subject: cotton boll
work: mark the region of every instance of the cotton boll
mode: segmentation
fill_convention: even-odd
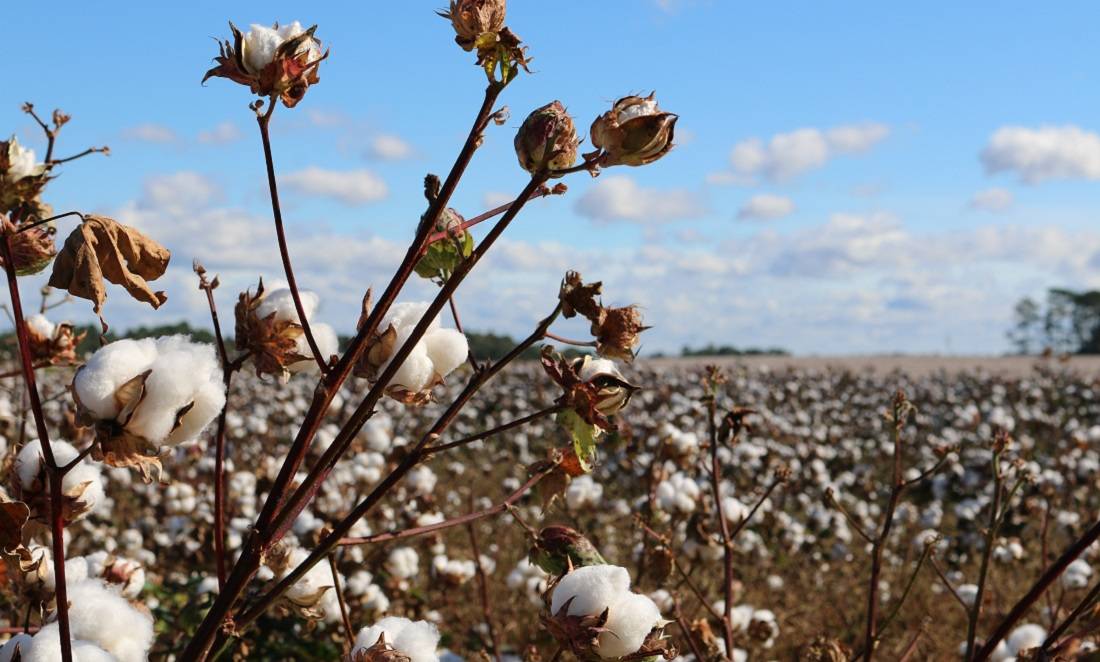
[[[141,662],[147,659],[148,651],[152,645],[154,635],[152,618],[131,606],[127,600],[99,580],[87,580],[68,585],[69,615],[71,634],[74,639],[83,639],[100,647],[112,654],[121,662]]]
[[[83,459],[65,475],[62,481],[62,492],[67,498],[79,496],[77,512],[72,515],[82,515],[94,511],[105,501],[104,482],[99,467]],[[48,484],[44,473],[44,452],[39,440],[33,440],[24,445],[17,456],[14,465],[14,470],[22,490],[41,490],[43,494],[48,494]],[[61,466],[69,463],[78,457],[80,451],[64,440],[52,440],[50,446],[56,463]]]
[[[630,580],[628,571],[622,567],[610,565],[593,565],[578,568],[565,575],[554,589],[551,604],[551,614],[556,616],[568,600],[573,599],[566,614],[571,616],[584,615],[596,615],[616,602],[620,595],[629,590]]]
[[[956,592],[961,600],[968,608],[972,608],[977,597],[978,586],[974,584],[964,584],[956,587]]]
[[[157,349],[154,339],[130,340],[126,339],[113,342],[97,350],[83,367],[77,371],[73,384],[74,392],[80,403],[97,417],[103,419],[112,419],[117,416],[121,408],[114,395],[118,387],[151,367],[157,356]]]
[[[648,634],[660,622],[660,612],[655,603],[647,596],[630,592],[621,595],[615,603],[610,605],[606,625],[607,631],[599,636],[599,654],[603,659],[623,657],[638,651]]]
[[[408,579],[416,576],[419,570],[419,557],[416,551],[409,547],[400,547],[392,550],[387,558],[385,565],[388,572],[398,579]]]
[[[1006,640],[1010,653],[1014,656],[1018,656],[1025,651],[1034,648],[1041,646],[1046,637],[1046,631],[1042,626],[1035,624],[1025,624],[1017,627],[1010,633]]]
[[[443,378],[466,361],[469,351],[468,341],[464,334],[455,329],[438,329],[426,335],[424,341],[428,355],[432,362],[436,373]]]
[[[429,467],[421,465],[411,470],[407,475],[406,482],[410,490],[416,494],[421,496],[425,496],[432,493],[437,483],[438,479],[435,473]]]
[[[338,354],[339,350],[339,341],[336,333],[332,326],[324,323],[311,324],[311,329],[323,359],[327,360],[333,355]]]
[[[200,413],[187,423],[187,429],[171,436],[180,441],[189,440],[210,422],[224,403],[221,381],[221,371],[213,345],[191,342],[188,336],[170,336],[157,339],[156,344],[158,355],[152,366],[152,372],[145,383],[145,395],[127,426],[127,430],[138,435],[155,444],[172,443],[168,436],[172,433],[180,410],[201,398],[203,402]]]
[[[420,391],[428,385],[434,376],[435,370],[432,362],[423,343],[417,343],[396,371],[387,386],[399,386],[413,392]],[[407,341],[410,336],[411,329],[398,331],[396,347],[399,348]],[[382,367],[380,373],[389,367],[390,360]]]
[[[439,662],[439,655],[437,651],[440,633],[434,624],[424,621],[412,621],[406,618],[390,616],[382,619],[369,628],[364,628],[357,634],[353,650],[372,647],[384,633],[386,644],[410,658],[410,662]]]
[[[47,338],[53,338],[54,334],[56,330],[56,326],[51,322],[42,314],[36,314],[29,317],[25,318],[25,322],[28,328],[37,334]]]

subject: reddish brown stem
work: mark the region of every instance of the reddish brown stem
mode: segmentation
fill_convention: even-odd
[[[329,555],[330,568],[333,581],[333,589],[337,597],[343,624],[345,631],[345,655],[350,655],[355,642],[355,635],[342,589],[336,562],[335,553]]]
[[[277,104],[276,99],[271,98],[267,113],[257,114],[257,119],[262,139],[272,211],[283,268],[298,318],[311,352],[323,377],[328,371],[328,361],[322,355],[314,336],[301,299],[289,254],[289,250],[285,234],[274,166],[269,131],[270,118]]]
[[[52,448],[38,389],[22,307],[9,235],[4,233],[0,242],[5,273],[7,278],[23,375],[49,478],[50,502],[50,522],[55,580],[55,596],[62,662],[72,662],[71,638],[68,614],[67,586],[65,577],[64,518],[62,508],[62,483],[65,473],[57,464]]]
[[[540,418],[560,412],[564,409],[564,405],[556,404],[529,415],[503,424],[482,432],[457,440],[432,446],[425,449],[425,456],[430,456],[436,453],[457,447],[463,446],[524,425]]]
[[[722,622],[725,633],[725,652],[728,659],[733,659],[733,643],[732,608],[734,584],[733,559],[733,539],[724,512],[720,490],[721,468],[718,456],[718,429],[716,421],[716,397],[712,397],[708,404],[708,428],[710,444],[710,455],[711,467],[710,478],[712,494],[715,504],[723,545],[724,572],[723,577],[723,593],[724,605]]]
[[[548,331],[546,334],[546,338],[565,344],[582,347],[596,347],[596,341],[584,341],[571,339],[559,336]]]
[[[501,662],[501,656],[499,643],[494,625],[491,602],[488,590],[488,579],[482,564],[475,523],[471,520],[466,526],[475,565],[483,617],[488,633],[493,657],[497,662]],[[540,479],[546,473],[538,475]]]

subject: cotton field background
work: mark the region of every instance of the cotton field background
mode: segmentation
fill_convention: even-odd
[[[1091,523],[1097,511],[1096,475],[1100,464],[1100,404],[1092,365],[1047,361],[1010,375],[949,367],[922,375],[774,365],[762,360],[749,365],[725,364],[729,398],[754,410],[738,443],[719,449],[725,515],[734,525],[758,508],[735,539],[735,659],[845,659],[862,630],[869,547],[854,530],[879,526],[890,469],[892,427],[886,417],[895,390],[901,388],[917,409],[903,435],[909,477],[938,462],[937,447],[956,447],[936,475],[913,489],[898,507],[885,558],[881,591],[885,614],[910,593],[886,629],[883,658],[899,658],[917,632],[916,659],[952,659],[966,636],[967,606],[973,603],[990,503],[992,442],[997,428],[1012,432],[1011,458],[1028,480],[1012,497],[993,548],[982,628],[997,621],[1050,560]],[[598,469],[573,480],[554,503],[545,506],[546,493],[523,494],[513,509],[475,522],[408,539],[344,545],[335,556],[336,577],[327,564],[310,572],[288,595],[304,597],[339,583],[352,624],[373,623],[384,617],[426,621],[427,652],[412,660],[432,659],[437,636],[441,659],[475,659],[496,647],[502,659],[538,659],[556,646],[540,619],[550,578],[533,547],[542,528],[561,525],[583,533],[606,562],[628,569],[633,590],[648,596],[668,621],[668,638],[690,660],[680,622],[714,655],[722,654],[722,554],[706,467],[708,438],[703,370],[676,362],[639,362],[626,376],[647,386],[618,417],[616,437],[602,446]],[[213,458],[204,444],[178,449],[165,459],[162,483],[143,484],[131,470],[89,464],[78,480],[90,482],[90,513],[71,527],[69,577],[104,576],[153,614],[151,658],[170,658],[217,590],[213,552]],[[500,504],[530,477],[525,469],[561,443],[562,433],[552,421],[538,421],[437,457],[416,468],[374,515],[357,525],[353,536],[366,538],[441,522]],[[238,379],[227,423],[229,550],[238,550],[309,400],[309,383],[292,379],[287,385],[246,376]],[[441,408],[435,404],[410,412],[390,400],[356,438],[347,462],[332,474],[315,503],[298,517],[286,542],[292,559],[388,472]],[[327,590],[305,618],[291,607],[266,617],[240,646],[255,659],[337,659],[344,637],[336,590]],[[553,385],[536,364],[526,363],[505,372],[461,415],[452,432],[458,439],[531,414],[554,399]],[[1008,659],[1041,640],[1088,592],[1100,546],[1092,544],[1014,630],[992,659]],[[1,401],[8,472],[20,440],[33,437],[16,379],[9,378]],[[72,372],[55,368],[43,374],[42,387],[51,424],[71,430],[71,409],[64,397]],[[312,453],[324,451],[353,392],[341,393]],[[27,617],[21,594],[7,591],[5,612],[14,628]],[[106,623],[94,611],[84,616],[122,637],[138,636],[125,621]],[[813,643],[838,647],[833,653],[806,652]],[[762,499],[780,469],[788,478]],[[828,503],[830,489],[852,520]],[[369,646],[377,635],[359,633],[359,643]],[[50,589],[48,568],[40,580],[43,592]]]

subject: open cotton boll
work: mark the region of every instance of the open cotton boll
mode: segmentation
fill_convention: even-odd
[[[119,414],[121,408],[115,396],[118,387],[151,367],[157,356],[156,342],[149,338],[138,340],[123,339],[115,341],[97,350],[83,367],[76,374],[73,384],[74,392],[81,405],[89,410],[97,417],[103,419],[112,419]]]
[[[95,510],[105,499],[103,476],[98,466],[83,460],[64,475],[62,482],[62,493],[67,497],[76,497],[80,503],[69,516],[79,516]],[[48,483],[41,473],[44,469],[44,456],[40,441],[33,440],[24,445],[17,456],[14,465],[15,473],[23,490],[41,490],[43,494],[48,494]],[[50,446],[56,463],[61,466],[69,463],[78,457],[79,451],[68,442],[61,440],[52,440]],[[24,500],[30,495],[24,493]],[[42,481],[36,484],[41,475]]]
[[[385,635],[385,642],[392,648],[408,657],[411,662],[439,662],[438,645],[440,638],[440,633],[434,624],[424,621],[412,621],[408,618],[391,616],[382,619],[372,626],[361,629],[356,638],[353,650],[369,648],[377,642],[380,636]]]
[[[469,348],[466,336],[457,329],[436,329],[423,337],[428,356],[431,360],[435,371],[440,377],[444,377],[463,363],[467,359]]]
[[[69,618],[72,638],[87,641],[107,651],[121,662],[142,662],[146,659],[154,637],[152,618],[134,607],[117,592],[98,580],[85,580],[68,586]]]
[[[322,359],[326,361],[333,355],[338,353],[339,347],[338,337],[335,331],[329,324],[313,322],[310,327]],[[295,350],[297,354],[306,358],[289,365],[288,369],[293,373],[314,373],[319,372],[319,367],[313,355],[307,338],[304,333],[297,337],[295,344]]]
[[[629,591],[630,577],[626,569],[618,566],[608,565],[593,565],[575,569],[563,577],[554,589],[551,602],[551,614],[555,616],[572,597],[567,616],[597,615],[615,603],[621,595]]]
[[[412,349],[404,361],[396,371],[387,386],[399,386],[413,392],[420,391],[430,383],[435,373],[435,369],[426,349],[424,342],[419,342]],[[409,338],[413,327],[406,327],[398,330],[395,348],[400,348]],[[392,357],[379,369],[382,371],[386,370],[392,361]]]
[[[35,314],[25,319],[26,326],[36,333],[47,338],[52,338],[56,330],[56,326],[51,322],[42,314]]]
[[[607,630],[600,635],[598,653],[604,659],[621,657],[637,652],[641,647],[650,631],[659,624],[661,619],[659,610],[653,600],[642,594],[628,592],[621,595],[617,601],[609,607],[608,618],[605,626]]]
[[[188,336],[177,335],[159,338],[156,342],[157,356],[151,367],[152,371],[145,383],[144,397],[126,427],[129,432],[136,434],[156,445],[179,443],[192,440],[213,420],[224,403],[224,393],[221,378],[221,370],[213,345],[193,343]],[[193,403],[192,408],[182,417],[180,429],[175,429],[178,411]]]
[[[1046,630],[1040,625],[1029,623],[1017,627],[1010,633],[1006,640],[1009,651],[1013,656],[1017,656],[1027,650],[1041,646],[1046,637]]]
[[[59,625],[55,623],[51,623],[42,627],[30,641],[20,647],[20,662],[61,662],[62,658]],[[72,638],[71,643],[73,662],[120,662],[120,659],[93,643],[83,640]],[[9,660],[12,658],[5,658],[0,652],[0,660]]]

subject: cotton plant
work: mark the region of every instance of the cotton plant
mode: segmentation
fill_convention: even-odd
[[[438,315],[430,319],[426,331],[398,367],[386,385],[386,394],[399,401],[415,405],[430,401],[433,388],[444,382],[444,378],[465,362],[469,353],[469,346],[465,335],[456,329],[444,328]],[[430,304],[426,302],[405,302],[394,304],[379,325],[379,332],[370,342],[356,370],[357,374],[373,382],[378,380],[386,372],[398,351],[412,336],[415,329],[428,312]]]
[[[577,568],[561,577],[551,589],[548,610],[543,623],[558,642],[582,660],[615,659],[636,655],[642,657],[659,653],[664,647],[661,631],[665,623],[656,604],[648,595],[632,592],[629,572],[623,567],[604,564]]]
[[[97,445],[95,455],[111,466],[136,467],[147,480],[160,469],[159,450],[195,441],[226,403],[220,368],[213,346],[194,342],[187,336],[167,336],[155,339],[119,340],[102,347],[77,371],[72,388],[80,419],[94,427]]]
[[[408,662],[439,662],[440,656],[438,649],[440,638],[440,632],[434,624],[424,621],[413,621],[407,618],[395,616],[387,616],[371,626],[360,629],[353,644],[351,658],[352,662],[383,662],[389,660],[408,660]]]

